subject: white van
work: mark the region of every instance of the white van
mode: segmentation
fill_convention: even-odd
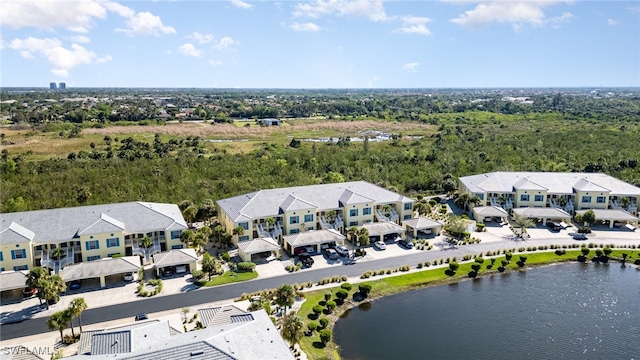
[[[184,265],[180,265],[182,266],[176,266],[175,270],[176,274],[186,273],[187,271],[187,267]]]

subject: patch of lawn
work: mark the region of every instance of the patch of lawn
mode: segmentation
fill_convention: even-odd
[[[249,280],[254,279],[258,277],[258,273],[254,271],[255,272],[241,272],[239,273],[235,272],[232,274],[229,270],[223,274],[212,278],[212,280],[201,284],[201,286],[205,286],[207,287],[221,285],[225,284],[245,281]]]

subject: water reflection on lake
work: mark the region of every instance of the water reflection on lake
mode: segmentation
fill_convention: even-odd
[[[344,359],[501,359],[505,358],[536,359],[640,359],[640,272],[633,266],[622,267],[615,262],[608,265],[586,264],[569,264],[532,269],[525,271],[466,281],[457,284],[429,288],[386,297],[353,309],[337,323],[334,329],[334,337]]]

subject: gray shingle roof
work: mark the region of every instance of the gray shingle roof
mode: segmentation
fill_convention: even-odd
[[[312,209],[318,207],[311,203],[304,200],[298,198],[290,194],[283,202],[279,207],[284,211],[288,211],[308,209]]]
[[[370,183],[363,181],[335,183],[263,190],[217,201],[218,206],[235,222],[246,221],[258,218],[263,218],[280,214],[280,207],[290,195],[307,203],[312,204],[320,210],[340,209],[340,200],[346,189],[365,198],[372,199],[373,203],[380,204],[399,202],[405,203],[414,201],[412,199]]]
[[[339,202],[344,205],[353,204],[358,204],[370,202],[375,202],[374,200],[365,196],[360,195],[357,193],[353,191],[349,190],[345,190],[339,199]]]
[[[508,212],[502,208],[498,206],[486,206],[484,207],[475,207],[473,208],[473,212],[483,217],[508,217]]]
[[[563,219],[570,219],[573,217],[566,212],[562,210],[554,208],[538,208],[526,207],[524,208],[515,208],[512,210],[514,214],[528,218],[540,218]]]
[[[31,241],[35,236],[34,232],[20,225],[15,222],[10,222],[9,226],[0,231],[0,244],[14,244]]]
[[[109,332],[113,332],[129,330],[139,327],[147,326],[150,324],[157,324],[161,321],[157,319],[150,319],[152,320],[140,321],[136,322],[104,329],[88,330],[83,331],[81,334],[78,347],[78,354],[87,354],[91,353],[92,337],[96,334],[100,334]],[[173,328],[169,328],[170,336],[173,336],[179,333],[181,333]]]
[[[112,231],[121,231],[125,229],[125,225],[124,223],[104,214],[100,214],[100,218],[83,230],[79,231],[79,235],[100,233],[104,233]]]
[[[597,221],[603,220],[626,221],[638,222],[638,218],[627,212],[623,210],[605,209],[593,209],[593,211]],[[582,210],[580,211],[576,211],[576,214],[583,215],[587,210]]]
[[[28,271],[6,271],[0,273],[0,291],[12,290],[17,289],[26,288],[25,282],[26,284],[27,275]]]
[[[513,187],[520,179],[525,178],[547,189],[549,194],[573,194],[575,185],[582,189],[587,185],[584,180],[597,186],[600,191],[610,190],[611,195],[624,196],[640,196],[640,188],[632,185],[608,175],[599,173],[566,173],[544,172],[494,172],[474,175],[459,178],[460,182],[464,184],[471,192],[485,192],[508,193],[513,192]]]
[[[341,242],[345,240],[345,236],[344,236],[337,231],[332,229],[325,229],[321,230],[307,231],[299,233],[283,236],[284,241],[285,241],[293,247],[297,247],[321,244],[332,242]]]
[[[66,282],[74,280],[94,278],[98,277],[137,271],[141,265],[139,256],[128,256],[130,257],[110,258],[106,258],[88,262],[84,262],[66,266],[62,271],[63,280]]]
[[[520,180],[515,183],[513,187],[516,189],[521,190],[548,190],[547,188],[536,183],[526,178],[521,178]]]
[[[121,203],[65,208],[9,213],[0,214],[0,234],[4,233],[14,222],[34,233],[33,242],[38,243],[51,243],[67,241],[77,237],[82,232],[86,233],[94,225],[96,230],[111,229],[116,229],[123,225],[126,233],[140,233],[163,230],[167,231],[185,229],[187,225],[177,205],[171,204],[140,202]]]
[[[405,229],[401,226],[389,221],[383,221],[385,222],[366,223],[359,227],[367,229],[369,236],[380,236],[388,234],[397,233],[404,233]]]
[[[270,238],[256,238],[252,240],[242,241],[237,243],[238,248],[240,248],[244,254],[252,254],[264,252],[271,251],[279,250],[281,247],[274,239]]]
[[[438,227],[442,227],[442,224],[434,220],[423,217],[418,217],[420,218],[415,218],[403,221],[401,222],[404,224],[414,229],[418,229],[419,230],[433,228]]]
[[[195,249],[188,248],[186,249],[175,249],[165,252],[158,253],[153,255],[153,259],[155,267],[159,268],[169,266],[188,264],[197,261],[198,257],[196,254]]]
[[[198,342],[179,345],[167,348],[134,355],[126,357],[118,357],[118,359],[137,360],[157,360],[161,359],[172,360],[234,360],[236,359],[204,341],[198,341]]]

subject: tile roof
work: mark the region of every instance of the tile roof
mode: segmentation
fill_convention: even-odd
[[[291,196],[300,201],[311,204],[321,210],[340,209],[340,200],[346,189],[362,197],[371,199],[377,204],[400,202],[405,203],[414,201],[412,199],[370,183],[363,181],[350,182],[293,187],[263,190],[216,201],[217,205],[230,217],[233,222],[249,221],[253,219],[272,216],[274,217],[281,213],[281,206]]]
[[[206,327],[213,327],[232,323],[232,322],[251,321],[253,320],[253,316],[245,311],[233,305],[226,305],[226,306],[198,309],[197,311],[202,324]],[[240,315],[249,315],[249,317],[239,318],[233,321],[233,317]]]
[[[640,188],[615,178],[609,175],[600,173],[532,172],[493,172],[461,177],[458,180],[463,184],[472,192],[481,192],[512,193],[514,185],[523,178],[528,180],[540,186],[548,189],[548,193],[553,194],[573,194],[575,185],[580,189],[584,189],[593,186],[594,191],[610,191],[611,195],[624,196],[640,196]]]
[[[595,215],[596,221],[602,220],[627,221],[638,222],[639,219],[626,211],[622,210],[604,209],[592,209]],[[587,210],[576,211],[576,214],[583,215]]]
[[[363,228],[367,229],[369,236],[378,236],[395,233],[404,233],[405,229],[401,226],[389,221],[383,221],[385,222],[366,223],[358,228]]]
[[[482,207],[474,207],[473,210],[474,213],[483,217],[508,217],[509,215],[507,211],[502,208],[498,206],[486,206]]]
[[[76,238],[82,233],[88,233],[88,231],[98,231],[123,228],[126,233],[142,233],[154,230],[163,230],[167,231],[185,229],[187,225],[177,205],[171,204],[140,202],[119,203],[32,211],[0,214],[0,234],[5,232],[14,222],[34,234],[33,239],[34,243],[51,243],[67,241]],[[1,238],[4,242],[4,234]]]
[[[88,262],[83,262],[71,265],[65,266],[62,271],[62,277],[65,282],[82,279],[97,278],[97,277],[138,271],[141,265],[139,256],[127,256],[129,257],[111,258],[106,258]]]
[[[194,249],[190,248],[185,249],[174,249],[169,251],[158,253],[153,255],[153,259],[155,267],[158,268],[169,266],[186,264],[191,263],[198,260],[198,257]]]
[[[333,229],[325,229],[319,230],[307,231],[295,234],[287,235],[283,236],[283,239],[293,247],[297,247],[321,244],[331,242],[341,242],[345,240],[345,236],[341,234],[337,231]]]

